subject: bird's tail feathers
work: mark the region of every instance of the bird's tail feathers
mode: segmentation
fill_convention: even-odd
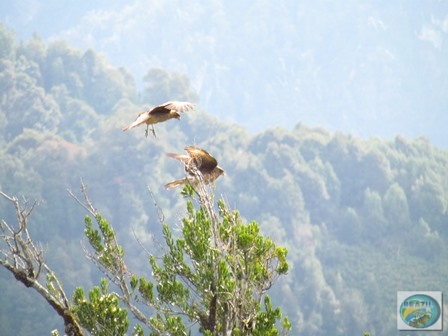
[[[187,183],[187,179],[185,178],[183,179],[181,179],[173,181],[165,185],[166,190],[167,189],[170,189],[175,188],[183,184]]]
[[[166,155],[172,158],[182,161],[183,163],[187,163],[191,160],[190,156],[181,154],[167,153]]]
[[[137,124],[139,123],[134,122],[132,123],[127,126],[123,128],[122,127],[122,131],[126,131],[139,125]]]

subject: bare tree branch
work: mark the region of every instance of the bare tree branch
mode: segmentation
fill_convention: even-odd
[[[119,299],[124,303],[138,320],[144,324],[156,330],[156,326],[152,325],[149,319],[133,302],[134,299],[128,284],[128,276],[130,273],[121,256],[114,256],[114,259],[117,260],[117,264],[113,268],[105,266],[102,261],[100,254],[90,252],[83,244],[83,247],[86,257],[93,262],[102,273],[113,283],[119,288],[121,295],[116,294]],[[68,190],[69,194],[90,214],[98,220],[99,214],[93,205],[88,195],[86,186],[81,179],[81,193],[84,200],[80,200],[71,190]],[[119,246],[115,238],[110,249],[112,251],[116,250]]]
[[[63,289],[62,285],[49,266],[45,263],[43,255],[43,249],[35,244],[28,231],[28,219],[37,205],[37,202],[33,202],[29,207],[27,199],[21,204],[17,198],[9,196],[0,191],[0,195],[10,202],[14,205],[17,217],[17,227],[14,227],[3,220],[0,222],[1,236],[6,245],[0,249],[1,256],[0,264],[12,273],[17,280],[23,283],[26,287],[35,289],[64,320],[65,329],[65,333],[70,336],[82,336],[83,332],[70,308],[70,303]]]

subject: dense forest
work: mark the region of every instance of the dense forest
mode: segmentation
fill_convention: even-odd
[[[448,152],[434,146],[425,138],[410,139],[399,135],[392,139],[360,139],[348,134],[310,127],[295,119],[293,129],[273,128],[251,135],[241,126],[220,120],[201,107],[201,98],[192,88],[187,76],[157,68],[148,69],[141,79],[135,79],[126,68],[115,68],[93,50],[81,51],[60,40],[47,44],[37,36],[21,43],[5,25],[0,25],[0,191],[41,201],[33,216],[30,229],[46,251],[46,259],[60,275],[70,294],[76,286],[98,283],[99,272],[85,259],[82,248],[84,210],[67,194],[67,189],[78,190],[82,178],[99,209],[115,227],[126,251],[129,264],[136,268],[147,267],[147,260],[135,236],[150,250],[161,235],[157,207],[163,210],[166,222],[176,227],[185,205],[178,192],[164,189],[165,183],[184,176],[180,166],[165,156],[165,152],[182,152],[184,146],[194,144],[211,151],[226,173],[216,184],[216,194],[221,196],[246,219],[258,221],[264,233],[288,249],[289,273],[273,289],[273,299],[289,317],[293,325],[293,334],[320,335],[362,335],[365,330],[374,335],[400,334],[396,329],[396,290],[445,290],[447,277],[448,199]],[[61,323],[38,296],[28,291],[4,270],[0,270],[0,286],[4,289],[0,301],[0,334],[5,335],[48,334]],[[157,138],[144,136],[144,130],[139,128],[125,133],[120,129],[134,119],[137,113],[160,102],[173,99],[194,101],[198,104],[197,110],[184,114],[181,120],[157,125]],[[0,218],[8,222],[15,221],[14,211],[8,203],[0,201]],[[143,80],[143,90],[136,90],[136,80]]]

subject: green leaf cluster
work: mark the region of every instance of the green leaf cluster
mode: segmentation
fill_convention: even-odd
[[[110,270],[121,273],[123,269],[123,263],[124,251],[122,247],[117,244],[114,231],[110,226],[107,220],[105,220],[99,213],[96,217],[96,221],[99,227],[99,231],[93,228],[92,219],[88,216],[85,217],[85,234],[98,257],[98,260],[103,267]]]
[[[108,291],[108,284],[106,279],[101,279],[101,285],[90,289],[87,299],[82,288],[77,288],[73,298],[73,309],[81,325],[92,335],[100,336],[125,335],[129,327],[128,310],[120,307],[120,302],[116,294]]]

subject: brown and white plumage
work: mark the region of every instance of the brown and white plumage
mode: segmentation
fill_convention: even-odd
[[[154,124],[166,121],[173,118],[180,119],[180,113],[193,109],[196,105],[189,102],[177,101],[170,101],[155,107],[146,111],[140,113],[135,120],[135,121],[130,124],[122,129],[124,131],[128,130],[146,123],[147,127],[145,133],[146,137],[148,135],[149,124],[152,126],[152,131],[155,137]]]
[[[224,173],[224,170],[218,166],[217,160],[206,151],[194,146],[189,146],[185,148],[187,155],[181,154],[176,154],[168,153],[167,155],[184,163],[185,171],[188,177],[170,182],[166,186],[167,189],[171,189],[183,184],[189,183],[195,190],[202,178],[203,183],[207,185],[213,182]]]

